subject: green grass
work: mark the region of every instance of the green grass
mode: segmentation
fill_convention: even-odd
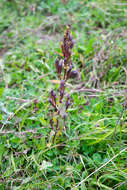
[[[30,190],[28,189],[37,190],[95,190],[127,190],[127,184],[127,94],[127,23],[127,3],[123,0],[70,0],[63,5],[62,0],[25,1],[13,0],[10,1],[0,0],[0,190]],[[56,56],[61,52],[60,47],[60,43],[64,33],[65,28],[67,24],[71,24],[72,32],[76,42],[73,51],[73,60],[74,66],[80,73],[80,80],[69,81],[67,91],[71,93],[72,102],[68,111],[67,124],[67,128],[59,139],[57,144],[53,144],[49,147],[49,139],[53,137],[49,124],[51,108],[48,102],[49,94],[52,88],[58,88],[57,77],[54,64]]]

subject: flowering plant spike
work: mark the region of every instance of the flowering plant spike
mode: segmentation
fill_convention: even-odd
[[[78,76],[78,72],[76,70],[72,70],[72,49],[74,45],[75,42],[72,35],[70,31],[70,27],[68,25],[67,28],[64,34],[64,37],[62,43],[61,41],[61,46],[63,57],[63,59],[60,59],[56,58],[55,65],[57,74],[60,81],[59,92],[58,96],[56,96],[56,94],[54,90],[51,90],[50,97],[49,101],[52,106],[54,110],[53,112],[52,119],[50,119],[50,125],[54,132],[53,140],[53,144],[55,142],[55,138],[61,134],[63,129],[67,128],[66,127],[65,124],[66,114],[67,110],[70,105],[70,97],[69,93],[67,96],[65,93],[66,83],[69,78],[76,78],[74,77]]]

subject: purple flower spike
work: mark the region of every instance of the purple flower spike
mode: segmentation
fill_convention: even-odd
[[[60,52],[59,56],[60,57],[56,58],[55,63],[56,70],[59,80],[58,79],[59,86],[58,93],[60,93],[56,96],[57,91],[56,93],[54,90],[51,90],[50,95],[49,103],[53,106],[53,110],[51,110],[52,119],[50,119],[50,128],[55,132],[53,137],[53,141],[49,136],[49,142],[54,143],[55,143],[56,136],[58,138],[59,131],[61,134],[61,119],[62,121],[63,130],[66,130],[66,123],[67,111],[71,103],[71,99],[69,93],[66,97],[66,91],[67,81],[69,78],[73,78],[78,77],[80,80],[78,71],[74,70],[72,70],[72,49],[75,43],[75,42],[71,33],[71,27],[72,26],[68,25],[66,30],[64,34],[64,37],[61,43],[61,54]],[[61,57],[60,59],[57,58]],[[60,84],[59,82],[60,80]]]

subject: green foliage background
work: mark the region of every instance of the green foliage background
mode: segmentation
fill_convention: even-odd
[[[66,1],[58,0],[0,0],[0,190],[10,189],[15,190],[19,189],[24,190],[34,189],[41,190],[67,190],[71,189],[80,190],[93,190],[97,189],[106,190],[123,190],[127,189],[127,148],[123,153],[119,154],[122,149],[126,148],[127,144],[127,56],[127,4],[126,0],[70,0]],[[50,111],[51,109],[48,100],[50,90],[58,87],[57,75],[54,66],[55,58],[61,53],[60,44],[62,38],[67,24],[71,25],[73,35],[75,39],[75,46],[73,52],[73,62],[74,68],[80,72],[80,79],[69,82],[67,91],[71,93],[72,103],[68,112],[67,125],[67,129],[60,138],[58,144],[52,144],[49,148],[49,139],[51,136],[49,125]],[[118,156],[96,172],[80,185],[75,187],[85,178],[116,155],[118,152]]]

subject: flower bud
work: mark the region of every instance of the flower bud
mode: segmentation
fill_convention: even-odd
[[[56,94],[54,90],[51,90],[51,97],[56,97]]]
[[[60,90],[63,91],[64,89],[65,81],[63,80],[61,80],[60,85]]]
[[[57,72],[58,72],[59,68],[58,70],[59,66],[59,60],[56,58],[55,64]]]
[[[51,105],[53,105],[52,99],[50,97],[48,100]]]
[[[72,49],[75,43],[75,40],[72,40],[71,43],[70,48]]]
[[[56,94],[54,90],[51,90],[51,98],[54,105],[56,105]]]
[[[66,111],[70,105],[70,95],[67,96],[66,105]]]
[[[67,58],[65,56],[64,61],[64,63],[67,62]]]
[[[70,78],[74,78],[78,77],[79,74],[77,70],[73,70],[72,72],[71,70],[70,77]]]
[[[58,65],[58,74],[61,74],[63,65],[63,60],[61,59]]]
[[[73,40],[73,36],[70,34],[69,33],[68,37],[71,42]]]
[[[60,104],[62,99],[63,99],[64,93],[65,81],[63,80],[61,80],[60,85]]]
[[[56,111],[57,109],[56,104],[54,102],[50,97],[48,100],[51,105],[55,108]]]

